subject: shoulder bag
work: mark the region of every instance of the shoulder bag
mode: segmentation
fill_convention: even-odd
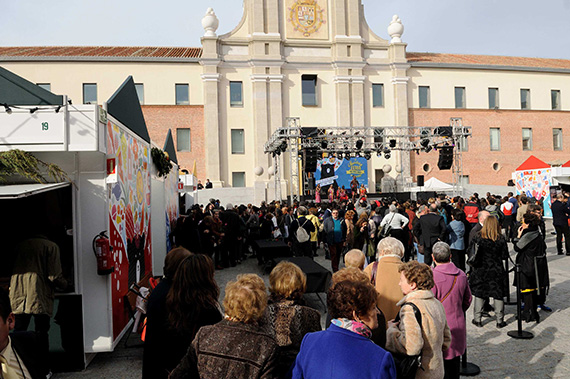
[[[468,265],[474,268],[478,266],[479,256],[479,242],[481,241],[476,238],[471,244],[469,247],[468,252],[468,258],[466,262]]]
[[[391,224],[392,221],[395,216],[395,212],[392,216],[392,217],[388,223],[384,225],[380,231],[379,236],[380,238],[384,238],[388,236],[389,236],[391,229],[392,229]]]
[[[394,360],[397,372],[397,379],[415,379],[418,368],[424,369],[421,367],[422,363],[422,356],[421,352],[417,355],[409,355],[395,352],[391,352]],[[406,302],[401,306],[410,305],[414,309],[414,313],[421,330],[422,326],[422,319],[420,311],[415,304],[410,302]],[[400,321],[400,317],[399,312],[395,320],[396,322]]]

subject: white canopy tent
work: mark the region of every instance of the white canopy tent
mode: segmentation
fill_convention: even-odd
[[[410,191],[413,192],[433,191],[440,192],[453,192],[453,185],[445,183],[438,179],[434,177],[432,177],[423,184],[425,185],[421,187],[417,186],[411,188]]]

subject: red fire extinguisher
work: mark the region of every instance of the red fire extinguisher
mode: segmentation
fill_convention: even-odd
[[[112,248],[109,239],[106,234],[106,231],[103,231],[94,238],[93,243],[93,247],[94,253],[97,259],[97,273],[100,275],[107,275],[114,272],[114,262],[112,254]]]

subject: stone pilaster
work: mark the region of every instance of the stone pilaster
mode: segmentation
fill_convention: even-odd
[[[224,187],[221,168],[220,134],[219,111],[219,85],[220,75],[218,72],[218,67],[220,60],[217,51],[217,37],[202,37],[203,53],[201,61],[203,68],[203,72],[202,77],[204,93],[204,116],[205,150],[208,152],[205,157],[206,175],[214,185],[216,187]]]
[[[391,62],[390,66],[392,73],[392,82],[394,89],[394,112],[395,126],[409,126],[408,115],[408,84],[409,78],[407,72],[410,66],[406,61],[405,52],[406,43],[392,43],[389,48],[389,54]],[[404,179],[411,177],[410,152],[404,152],[397,155],[397,164],[401,166]],[[397,186],[401,189],[402,184],[400,181]]]

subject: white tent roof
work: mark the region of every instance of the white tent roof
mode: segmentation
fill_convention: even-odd
[[[417,186],[412,188],[411,190],[412,192],[427,191],[439,191],[443,192],[447,191],[451,191],[453,190],[453,186],[442,181],[434,177],[432,177],[423,184],[425,185],[421,187]]]

